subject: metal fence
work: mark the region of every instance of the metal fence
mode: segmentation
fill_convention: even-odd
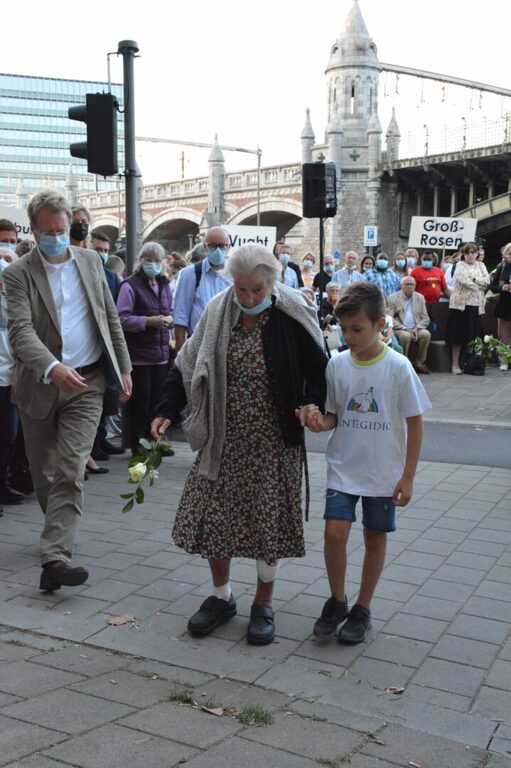
[[[442,127],[433,124],[429,125],[425,124],[422,129],[402,134],[399,150],[399,160],[417,157],[425,157],[453,152],[458,152],[492,146],[509,145],[511,141],[511,112],[504,117],[476,123],[468,123],[466,118],[462,117],[457,125],[446,125]]]

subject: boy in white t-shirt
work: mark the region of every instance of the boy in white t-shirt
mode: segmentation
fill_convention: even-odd
[[[422,414],[431,407],[427,394],[408,359],[383,343],[380,335],[385,323],[385,300],[378,287],[370,283],[353,283],[345,289],[334,310],[349,349],[331,359],[326,369],[327,396],[324,416],[316,406],[306,406],[296,412],[301,422],[315,432],[334,429],[327,447],[327,488],[325,514],[325,559],[331,594],[314,626],[314,635],[323,638],[336,634],[340,642],[355,643],[364,641],[370,628],[370,604],[385,561],[387,532],[395,530],[395,506],[405,506],[412,497],[413,482],[422,443]],[[356,602],[349,611],[345,594],[346,548],[351,525],[355,519],[355,506],[362,496],[365,552],[360,588]]]

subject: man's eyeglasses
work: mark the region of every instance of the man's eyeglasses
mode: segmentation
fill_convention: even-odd
[[[230,248],[230,243],[226,244],[206,243],[205,246],[208,251],[213,251],[217,249],[218,248],[221,250],[226,251]]]

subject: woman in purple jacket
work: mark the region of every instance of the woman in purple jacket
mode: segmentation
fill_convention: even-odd
[[[149,437],[151,423],[166,380],[170,353],[169,347],[170,327],[172,322],[173,298],[168,278],[164,275],[165,251],[161,245],[155,242],[148,242],[142,248],[139,254],[139,265],[137,271],[121,284],[117,302],[117,306],[132,363],[133,393],[128,405],[130,432],[130,446],[133,454],[137,454],[139,440],[144,437]]]

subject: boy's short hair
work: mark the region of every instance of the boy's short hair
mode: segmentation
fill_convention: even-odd
[[[386,315],[386,310],[384,297],[377,285],[369,282],[350,283],[343,291],[339,300],[334,309],[334,315],[339,320],[344,316],[351,316],[363,311],[370,321],[374,323]]]

